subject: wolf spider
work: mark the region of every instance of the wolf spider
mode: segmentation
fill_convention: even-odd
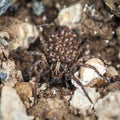
[[[75,71],[81,67],[81,66],[90,68],[94,70],[100,77],[103,77],[94,66],[92,66],[80,61],[81,56],[81,52],[83,48],[83,46],[82,48],[83,42],[79,36],[76,32],[72,30],[67,27],[59,27],[54,34],[50,35],[49,39],[47,40],[46,40],[42,37],[40,37],[41,47],[41,51],[37,52],[30,52],[29,54],[37,55],[41,56],[41,59],[37,61],[30,67],[29,72],[36,66],[39,66],[39,72],[35,73],[37,74],[37,79],[35,85],[35,91],[34,95],[35,99],[36,102],[36,97],[37,81],[38,83],[40,79],[45,77],[45,75],[49,76],[50,80],[49,84],[66,83],[66,81],[72,79],[80,86],[91,103],[93,103],[91,99],[85,90],[83,86],[79,80],[74,75]]]

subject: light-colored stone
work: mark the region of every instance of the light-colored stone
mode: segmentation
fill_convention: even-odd
[[[12,87],[19,81],[23,81],[23,79],[21,71],[17,70],[16,70],[14,61],[12,61],[8,59],[7,61],[1,63],[3,64],[1,65],[3,70],[6,71],[7,75],[7,77],[5,81],[3,81],[4,83],[4,85]]]
[[[85,115],[87,111],[88,111],[92,110],[93,104],[98,100],[100,96],[99,93],[96,92],[95,88],[85,87],[85,89],[91,99],[93,103],[92,105],[91,102],[90,102],[81,88],[79,88],[75,90],[72,98],[70,102],[70,105],[75,108],[78,109],[80,109],[83,114]]]
[[[76,3],[78,4],[75,4],[69,7],[65,8],[62,9],[59,13],[57,19],[57,24],[61,25],[62,26],[66,26],[71,27],[75,26],[75,24],[79,22],[81,18],[82,11],[82,7],[81,3]]]
[[[46,90],[48,86],[47,83],[43,83],[40,88],[41,92],[42,91]]]
[[[75,76],[76,77],[77,77],[84,86],[88,86],[91,87],[89,86],[99,85],[97,86],[104,84],[105,82],[105,81],[94,69],[87,67],[81,67],[80,71],[78,71],[74,74]],[[88,60],[85,64],[85,65],[87,64],[93,66],[95,68],[96,68],[97,71],[102,75],[104,75],[106,72],[106,67],[103,62],[103,61],[97,58],[92,58]],[[76,85],[73,79],[72,82],[76,87],[78,87],[77,83]]]
[[[2,17],[0,20],[0,26],[1,24],[0,29],[1,33],[8,33],[6,34],[2,34],[2,38],[6,37],[7,35],[8,40],[7,38],[9,50],[13,50],[18,48],[19,47],[24,47],[22,48],[27,49],[31,43],[35,42],[35,41],[38,36],[38,31],[36,27],[36,26],[33,25],[33,24],[26,22],[21,21],[15,18],[9,17]],[[8,23],[10,24],[7,24]]]
[[[1,15],[6,12],[9,7],[14,4],[17,0],[0,0],[0,15]]]
[[[111,66],[107,67],[106,76],[110,78],[111,77],[115,77],[119,75],[118,71],[114,68],[114,67]]]
[[[1,114],[2,118],[0,119],[5,120],[33,120],[34,117],[30,116],[27,116],[25,107],[24,106],[24,105],[14,89],[13,89],[9,87],[5,86],[2,88],[1,99],[1,105],[0,110],[1,108]]]
[[[120,120],[120,91],[115,91],[117,92],[112,92],[110,93],[102,99],[99,99],[97,103],[95,105],[95,109],[97,117],[98,115],[98,120]]]
[[[45,10],[44,6],[42,2],[37,0],[34,0],[33,3],[33,13],[38,16],[40,16]]]
[[[29,84],[31,83],[25,82],[19,82],[15,85],[15,89],[22,100],[27,101],[25,100],[30,100],[30,99],[33,95],[33,90],[31,85]]]

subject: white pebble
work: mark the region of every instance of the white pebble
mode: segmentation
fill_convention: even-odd
[[[64,26],[64,25],[69,27],[73,27],[74,25],[80,21],[82,12],[82,5],[79,3],[76,4],[66,8],[62,9],[58,15],[57,19],[57,23],[62,26]]]
[[[70,102],[70,105],[77,109],[80,109],[85,116],[87,110],[89,110],[90,111],[93,105],[93,104],[90,103],[90,102],[81,88],[79,88],[75,90],[72,98]],[[96,91],[95,88],[85,87],[85,89],[89,96],[93,102],[94,103],[97,101],[100,96]]]
[[[120,120],[120,91],[115,91],[117,92],[110,93],[102,99],[99,99],[97,103],[95,105],[95,109],[97,117],[98,115],[98,120]]]
[[[35,118],[31,116],[27,116],[25,107],[23,103],[18,95],[14,89],[9,87],[4,86],[2,89],[1,98],[1,102],[0,107],[1,105],[0,110],[2,119],[1,117],[0,119],[5,120],[32,120]]]
[[[46,90],[48,86],[47,83],[43,83],[40,88],[41,92],[42,91]]]
[[[3,17],[0,21],[1,26],[2,25],[1,29],[2,28],[1,30],[0,28],[1,34],[0,34],[1,36],[7,38],[5,37],[9,38],[7,39],[9,50],[13,50],[18,48],[19,47],[24,47],[22,48],[27,49],[31,43],[35,42],[36,38],[37,40],[38,34],[39,34],[37,29],[36,26],[35,26],[32,24],[28,22],[24,22],[20,20],[10,17]],[[3,20],[4,22],[4,24],[1,24],[2,22]],[[6,23],[10,22],[9,23],[9,24]]]
[[[96,82],[104,82],[104,81],[95,70],[88,67],[81,67],[80,71],[78,71],[74,74],[81,82],[84,86],[90,86],[88,85],[93,86],[96,84],[99,84]],[[94,67],[95,67],[100,74],[103,75],[106,73],[106,68],[102,60],[101,60],[97,58],[92,58],[85,63],[86,64],[90,65]],[[76,87],[76,85],[74,81],[73,79],[72,82]],[[80,73],[80,78],[78,77],[79,75]],[[77,86],[78,88],[78,85]]]

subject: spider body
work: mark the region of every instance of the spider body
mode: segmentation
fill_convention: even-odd
[[[43,40],[41,40],[42,46],[42,50],[46,58],[50,71],[51,82],[56,83],[66,82],[63,79],[63,78],[67,80],[68,79],[70,79],[70,70],[73,65],[79,58],[81,52],[81,48],[80,48],[82,44],[82,41],[78,34],[74,31],[70,29],[67,27],[59,27],[55,33],[49,36],[49,39],[47,41]]]

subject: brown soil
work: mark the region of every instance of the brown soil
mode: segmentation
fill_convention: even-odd
[[[37,103],[29,107],[27,107],[28,114],[31,115],[35,116],[35,120],[83,120],[85,119],[80,110],[73,109],[70,105],[69,103],[70,101],[75,88],[70,84],[68,88],[65,87],[65,85],[57,85],[48,87],[46,90],[39,90],[39,88],[43,83],[47,81],[47,77],[45,81],[40,81],[38,85],[38,90]],[[7,10],[9,11],[2,16],[11,16],[19,19],[24,21],[26,19],[37,26],[38,25],[48,24],[54,21],[56,18],[59,12],[55,5],[59,3],[60,7],[60,9],[64,7],[65,5],[68,6],[73,4],[77,2],[77,0],[46,0],[42,0],[43,4],[45,7],[45,11],[39,16],[34,15],[32,12],[32,1],[28,2],[27,1],[27,0],[23,2],[18,2],[18,9],[16,10]],[[84,39],[86,39],[86,45],[84,49],[85,49],[82,54],[81,52],[81,57],[86,56],[92,57],[97,56],[101,54],[100,58],[101,58],[112,65],[113,66],[120,72],[119,65],[120,67],[120,57],[118,60],[118,54],[120,50],[119,45],[120,47],[120,43],[117,39],[117,37],[115,33],[111,39],[111,35],[110,36],[111,40],[107,43],[106,39],[102,39],[105,37],[101,34],[100,36],[94,37],[90,34],[85,34],[88,36],[83,36]],[[26,55],[21,49],[18,49],[17,52],[13,51],[10,54],[10,59],[14,60],[16,64],[16,68],[22,71],[24,79],[24,81],[29,82],[30,78],[28,76],[27,69],[36,61],[42,58],[39,56]],[[103,97],[109,93],[107,92],[114,91],[117,89],[120,89],[120,77],[115,77],[117,78],[113,78],[109,84],[100,88],[97,90],[101,93],[101,97]],[[43,27],[43,31],[40,36],[43,35],[44,38],[47,39],[49,35],[55,31],[56,27],[59,27],[56,25],[49,25]],[[108,30],[112,28],[113,31],[117,30],[116,29],[120,24],[120,19],[115,16],[111,21]],[[39,51],[41,50],[41,46],[40,42],[38,37],[38,39],[35,43],[30,45],[30,47],[27,51]],[[97,118],[96,117],[93,110],[93,113],[92,113],[87,116],[90,120],[94,120]],[[110,11],[104,6],[103,6],[109,14]],[[32,76],[32,77],[36,77],[36,75],[33,71]],[[91,51],[90,53],[86,55],[85,51]],[[46,16],[46,20],[42,20],[43,16]],[[106,24],[102,20],[101,23]],[[95,4],[94,2],[91,4]]]

